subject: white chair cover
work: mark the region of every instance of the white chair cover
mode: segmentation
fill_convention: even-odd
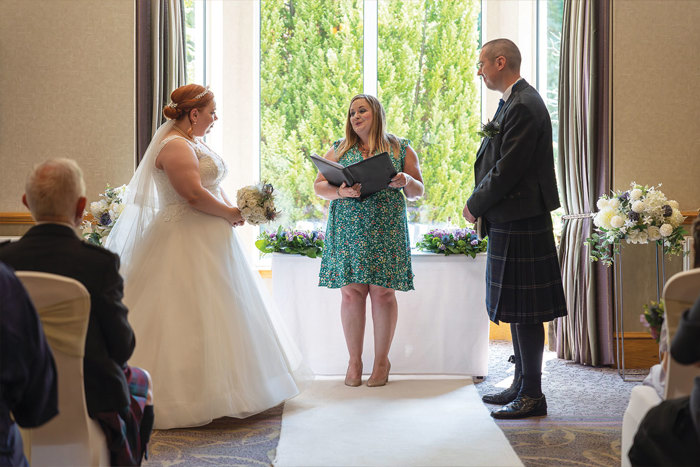
[[[17,276],[23,283],[39,315],[48,343],[52,350],[58,373],[59,414],[43,426],[33,429],[21,430],[27,458],[33,467],[45,466],[109,465],[109,453],[104,435],[98,423],[88,416],[85,399],[83,376],[83,359],[90,309],[90,295],[81,283],[71,278],[39,272],[18,271]]]
[[[666,284],[663,293],[665,308],[665,320],[667,324],[669,349],[680,323],[682,313],[691,307],[700,295],[700,269],[695,269],[679,273],[670,278]],[[669,361],[669,366],[666,376],[666,382],[664,399],[671,399],[689,396],[692,390],[695,377],[700,376],[700,368],[694,365],[682,365],[671,357]]]

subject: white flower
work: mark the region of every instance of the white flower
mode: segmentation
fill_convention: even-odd
[[[673,232],[674,229],[672,225],[665,223],[660,228],[660,233],[662,237],[666,237],[670,236]]]
[[[597,205],[598,209],[602,211],[603,210],[609,207],[609,200],[606,198],[605,198],[602,197],[597,200]]]
[[[682,214],[678,209],[673,209],[673,211],[672,215],[669,220],[673,227],[676,227],[682,224],[685,219],[685,218]]]
[[[630,200],[635,201],[635,200],[639,200],[642,196],[643,194],[642,190],[636,188],[630,191]]]
[[[645,244],[648,242],[648,235],[646,230],[639,230],[633,229],[628,232],[626,239],[627,243]]]
[[[672,208],[678,210],[679,208],[680,207],[678,202],[674,200],[670,200],[666,203]]]
[[[607,229],[611,229],[610,220],[616,212],[609,208],[605,208],[596,214],[594,218],[594,224],[598,227]]]
[[[646,206],[644,202],[642,201],[636,201],[632,203],[632,210],[635,212],[639,213],[643,212]]]
[[[660,229],[658,227],[654,226],[649,226],[647,229],[648,239],[651,241],[656,241],[660,239],[661,237]]]
[[[620,204],[620,202],[618,198],[612,198],[608,200],[608,206],[613,209],[615,209],[619,208]]]
[[[614,228],[620,228],[624,226],[625,222],[625,218],[619,215],[615,215],[611,217],[610,221],[610,225]]]

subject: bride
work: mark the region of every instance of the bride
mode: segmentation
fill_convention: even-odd
[[[217,120],[213,93],[207,88],[192,84],[175,89],[163,113],[169,120],[158,129],[127,189],[124,209],[104,245],[120,255],[125,283],[125,302],[130,310],[129,319],[136,334],[136,348],[130,363],[148,369],[152,376],[155,396],[155,428],[162,429],[202,425],[222,416],[245,417],[264,411],[299,393],[294,374],[301,368],[301,358],[285,332],[256,272],[249,266],[234,227],[244,223],[240,211],[230,201],[219,185],[227,170],[223,160],[200,140]]]

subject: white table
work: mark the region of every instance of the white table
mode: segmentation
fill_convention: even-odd
[[[397,328],[390,354],[393,374],[446,374],[486,376],[488,371],[488,350],[489,322],[485,307],[485,276],[486,254],[480,254],[475,259],[462,255],[446,256],[426,253],[413,253],[412,258],[415,291],[397,293],[399,315]],[[292,336],[313,372],[320,375],[345,375],[348,357],[340,317],[341,290],[318,287],[318,276],[321,260],[295,255],[274,254],[272,260],[272,276],[274,297]],[[367,321],[363,359],[366,373],[372,370],[373,346],[370,302],[367,298]]]

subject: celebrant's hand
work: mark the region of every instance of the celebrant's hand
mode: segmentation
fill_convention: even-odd
[[[349,188],[344,181],[341,186],[337,188],[337,194],[342,198],[359,198],[361,191],[361,184],[357,183]]]
[[[409,181],[413,178],[411,176],[403,172],[398,172],[391,180],[389,186],[393,188],[402,188],[408,185]]]
[[[239,209],[236,207],[232,207],[230,210],[229,216],[227,218],[228,222],[234,227],[236,227],[244,224],[244,220]]]
[[[470,211],[467,204],[465,202],[465,206],[463,210],[463,217],[470,223],[474,223],[476,220],[476,218]]]

